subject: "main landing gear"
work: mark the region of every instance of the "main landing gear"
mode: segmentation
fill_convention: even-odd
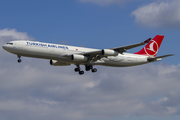
[[[85,65],[85,69],[86,71],[90,71],[90,69],[93,73],[98,71],[97,70],[95,67],[94,69],[92,65]],[[79,72],[79,75],[83,75],[84,73],[84,71],[82,71],[79,65],[75,65],[77,66],[74,70],[75,72]]]
[[[95,67],[94,69],[92,65],[86,65],[85,67],[86,71],[90,71],[90,69],[93,73],[98,71],[97,70]]]
[[[81,71],[81,70],[79,65],[75,65],[77,66],[74,70],[75,72],[79,72],[79,75],[83,75],[84,73],[84,71]]]
[[[17,61],[19,63],[23,60],[19,59],[22,57],[19,55],[16,56],[19,58]]]

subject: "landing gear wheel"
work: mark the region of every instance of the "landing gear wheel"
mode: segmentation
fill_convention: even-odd
[[[93,74],[95,72],[97,72],[97,70],[98,69],[94,68],[92,70]]]
[[[86,67],[86,71],[89,71],[91,69],[88,67]]]
[[[23,60],[20,59],[18,59],[18,63],[19,63]]]
[[[76,72],[80,71],[80,68],[75,68],[74,71]]]
[[[86,71],[88,71],[92,69],[92,65],[88,65],[90,66],[86,66]]]
[[[21,56],[19,55],[17,55],[18,59],[18,61],[16,62],[20,63],[21,61],[20,57],[21,59]]]
[[[83,75],[84,73],[84,71],[79,71],[79,75]]]

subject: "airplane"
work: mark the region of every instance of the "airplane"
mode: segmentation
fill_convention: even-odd
[[[96,65],[108,66],[113,67],[126,67],[140,65],[157,61],[160,61],[165,57],[173,56],[174,54],[165,55],[157,57],[156,56],[164,37],[164,35],[156,35],[153,39],[149,38],[143,42],[135,44],[119,47],[112,48],[108,49],[96,49],[81,47],[57,44],[46,43],[34,41],[22,40],[8,42],[8,43],[2,46],[4,50],[5,50],[18,56],[18,63],[22,62],[21,61],[21,56],[37,58],[45,59],[49,59],[50,61],[50,65],[55,66],[68,66],[72,64],[76,65],[76,67],[74,71],[79,73],[79,75],[83,75],[84,71],[80,68],[80,64],[85,66],[85,70],[88,71],[97,72],[97,69],[93,67]],[[127,50],[146,44],[147,44],[145,47],[138,52],[134,53],[126,53]]]

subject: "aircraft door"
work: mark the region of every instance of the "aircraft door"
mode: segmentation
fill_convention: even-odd
[[[23,43],[21,42],[18,43],[18,48],[23,48]]]

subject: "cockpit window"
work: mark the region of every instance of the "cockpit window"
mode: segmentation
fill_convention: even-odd
[[[8,43],[6,44],[13,45],[13,43],[12,43]]]

